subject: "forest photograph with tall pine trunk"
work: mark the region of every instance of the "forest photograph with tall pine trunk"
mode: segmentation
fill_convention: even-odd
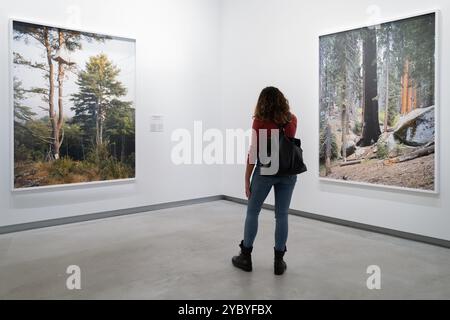
[[[320,37],[320,139],[319,143],[320,177],[332,180],[353,182],[428,191],[436,191],[435,164],[435,153],[436,109],[435,86],[436,14],[432,13],[368,27],[327,35]]]
[[[14,118],[13,130],[14,140],[14,188],[19,189],[135,178],[135,111],[134,107],[135,83],[135,40],[126,39],[17,21],[12,21],[12,78]]]

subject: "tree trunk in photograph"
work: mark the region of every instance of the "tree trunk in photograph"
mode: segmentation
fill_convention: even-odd
[[[410,83],[408,87],[407,102],[407,112],[405,113],[410,113],[412,110],[412,91],[413,89]]]
[[[126,136],[122,135],[121,140],[121,153],[120,158],[122,163],[125,162],[125,137]]]
[[[56,128],[57,134],[57,141],[55,141],[56,146],[55,155],[55,159],[59,159],[59,150],[62,144],[63,140],[63,135],[61,138],[60,133],[62,129],[64,120],[63,99],[63,83],[65,74],[64,67],[64,63],[61,58],[58,61],[58,118]],[[60,29],[58,32],[58,40],[59,50],[61,51],[64,45],[65,45],[63,36],[63,32]]]
[[[101,118],[100,120],[99,135],[99,141],[100,145],[103,145],[103,122]]]
[[[402,92],[401,97],[402,95],[401,115],[404,115],[408,113],[409,95],[409,61],[407,58],[404,65],[404,73],[402,77]]]
[[[46,54],[47,62],[49,66],[49,72],[48,77],[49,85],[48,92],[49,118],[51,125],[52,132],[51,135],[51,141],[50,148],[53,160],[58,159],[59,157],[59,134],[57,128],[57,123],[56,114],[54,108],[54,67],[52,57],[52,47],[50,43],[49,36],[49,32],[48,28],[44,28],[44,36],[45,38],[44,43],[46,50]]]
[[[104,110],[102,106],[100,109],[100,113],[99,130],[99,139],[100,145],[103,145],[104,141],[103,140],[104,122],[105,117],[104,114],[105,111]]]
[[[361,85],[362,91],[361,96],[362,98],[361,102],[362,106],[361,119],[361,133],[364,132],[364,128],[365,124],[364,120],[365,104],[365,69],[363,65],[362,70],[362,87]]]
[[[96,110],[96,118],[95,116],[96,122],[96,146],[98,147],[100,144],[100,119],[99,112],[100,112],[99,108],[99,104],[97,101]]]
[[[82,158],[84,162],[86,159],[85,150],[84,143],[82,139],[80,139],[81,148],[82,152]]]
[[[348,124],[348,119],[347,108],[345,104],[342,105],[341,113],[341,117],[342,137],[342,149],[341,147],[343,160],[345,163],[347,160],[347,144]]]
[[[103,113],[102,104],[100,101],[97,103],[96,112],[96,143],[97,147],[102,145],[103,143]]]
[[[364,100],[364,122],[362,138],[360,142],[360,146],[370,146],[377,142],[381,133],[379,120],[377,79],[377,49],[376,30],[373,28],[367,28],[365,32],[363,51],[363,65],[365,70],[364,79],[364,91],[365,95]]]
[[[388,131],[388,127],[389,109],[389,71],[390,73],[389,66],[389,61],[387,61],[386,64],[386,91],[385,104],[384,123],[384,132],[386,132]]]
[[[332,137],[332,132],[331,127],[329,123],[327,123],[325,134],[325,161],[326,175],[327,177],[330,173],[331,175],[331,157]]]
[[[342,107],[341,119],[342,131],[342,157],[344,160],[344,162],[347,161],[347,132],[346,128],[348,127],[347,124],[347,113],[345,104],[343,104]]]

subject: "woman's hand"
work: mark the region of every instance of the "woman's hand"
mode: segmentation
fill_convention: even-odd
[[[250,198],[251,194],[250,185],[250,179],[246,179],[245,184],[245,189],[246,197],[249,198]]]
[[[251,176],[253,172],[253,170],[255,166],[254,164],[251,164],[247,162],[245,176],[245,189],[246,197],[249,199],[251,195],[251,189],[250,187],[251,185],[250,180],[251,182]]]

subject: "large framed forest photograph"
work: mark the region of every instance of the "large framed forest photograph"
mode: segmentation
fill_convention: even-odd
[[[13,139],[12,148],[13,158],[12,191],[27,190],[69,185],[73,186],[87,184],[135,180],[135,40],[131,39],[69,29],[42,24],[16,20],[11,20],[11,35],[10,42],[11,64],[10,73],[11,97],[13,113],[12,132]]]
[[[431,12],[375,25],[319,36],[320,85],[319,94],[319,154],[320,168],[319,176],[321,180],[371,186],[379,186],[410,191],[438,193],[438,128],[439,122],[437,52],[438,30],[437,26],[438,12]]]

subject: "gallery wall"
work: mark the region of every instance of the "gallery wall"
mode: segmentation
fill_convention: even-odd
[[[249,0],[243,1],[225,0],[222,5],[222,76],[221,83],[223,122],[225,128],[249,128],[253,109],[260,90],[267,85],[275,85],[284,91],[299,119],[298,134],[302,139],[309,172],[301,176],[293,198],[291,208],[326,216],[443,239],[450,240],[450,197],[449,146],[445,139],[450,135],[450,129],[445,124],[450,115],[450,94],[446,89],[450,84],[449,70],[450,38],[449,28],[450,4],[447,0],[424,1],[354,0],[343,1]],[[318,35],[359,27],[428,11],[434,9],[440,10],[440,87],[440,114],[441,122],[440,179],[440,195],[431,195],[385,189],[327,183],[318,181],[318,136],[319,66]],[[224,194],[244,199],[244,166],[224,166],[223,174]],[[273,204],[273,193],[267,202]]]
[[[174,166],[170,158],[172,145],[171,132],[179,127],[192,131],[194,120],[202,120],[204,127],[219,128],[220,121],[214,108],[219,105],[219,36],[219,1],[199,0],[103,1],[61,1],[45,0],[37,2],[20,0],[16,1],[0,1],[0,93],[0,147],[1,152],[0,180],[0,226],[77,215],[211,196],[221,194],[219,169],[213,166],[203,167],[198,165]],[[9,100],[9,67],[8,60],[9,18],[23,19],[35,22],[136,39],[137,47],[137,96],[136,106],[137,132],[136,136],[137,158],[137,179],[135,183],[119,183],[73,188],[61,188],[11,193],[10,186],[11,177],[10,173],[11,107]],[[162,115],[164,120],[164,133],[150,132],[150,119],[152,115]]]

